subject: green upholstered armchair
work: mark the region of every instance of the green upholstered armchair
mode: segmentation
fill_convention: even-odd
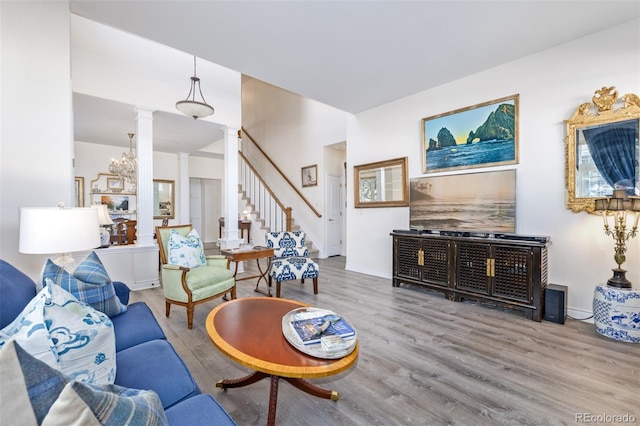
[[[233,272],[229,268],[230,261],[223,256],[217,255],[206,256],[206,265],[190,268],[170,263],[168,247],[171,231],[175,230],[179,235],[185,237],[192,231],[192,224],[172,226],[156,226],[156,232],[160,253],[162,286],[164,290],[166,307],[166,316],[169,317],[171,304],[186,306],[188,326],[190,330],[193,326],[193,318],[195,305],[206,302],[229,293],[231,299],[236,299],[236,285]]]

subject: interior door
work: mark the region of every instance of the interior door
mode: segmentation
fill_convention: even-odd
[[[210,243],[218,241],[218,228],[219,224],[218,220],[222,215],[222,187],[221,180],[217,179],[205,179],[191,178],[190,181],[191,222],[205,243]]]
[[[327,245],[326,251],[327,256],[336,256],[341,254],[341,245],[342,241],[341,234],[342,227],[341,220],[341,192],[340,177],[336,175],[328,175],[327,182],[327,210],[326,221],[327,239],[326,237]]]
[[[202,222],[202,193],[201,180],[197,178],[190,178],[190,216],[189,224],[190,222],[195,230],[201,235],[202,229],[203,229]]]

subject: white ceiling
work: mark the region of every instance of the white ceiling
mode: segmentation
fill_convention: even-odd
[[[74,93],[73,97],[74,111],[74,139],[78,141],[123,147],[129,147],[128,133],[135,133],[134,106],[114,101],[82,94]],[[223,158],[224,147],[222,138],[223,134],[220,126],[208,121],[194,119],[180,114],[173,114],[161,111],[155,111],[153,117],[153,143],[154,151],[169,153],[188,153],[194,156],[212,158]],[[188,89],[188,79],[182,79],[182,85],[186,93]]]
[[[437,1],[350,1],[346,0],[324,1],[211,1],[145,0],[129,1],[71,0],[71,11],[88,19],[133,33],[350,113],[357,113],[523,57],[640,17],[640,0],[571,0],[567,1],[533,0],[491,1],[479,0]],[[176,153],[169,132],[180,133],[182,140],[199,140],[200,149],[204,143],[197,135],[192,139],[184,137],[183,123],[193,119],[156,112],[154,123],[154,149]],[[99,123],[92,123],[92,109],[100,100],[82,98],[73,100],[85,103],[82,114],[76,113],[76,133],[88,139]],[[121,145],[128,145],[125,131]],[[203,122],[202,127],[214,124]]]

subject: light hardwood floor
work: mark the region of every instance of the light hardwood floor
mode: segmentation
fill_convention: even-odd
[[[284,381],[280,382],[276,422],[280,425],[565,425],[585,423],[586,415],[631,415],[640,424],[640,346],[618,342],[598,335],[592,324],[569,319],[565,325],[546,322],[537,323],[525,318],[523,314],[473,303],[448,301],[441,295],[412,286],[392,287],[390,280],[346,271],[344,256],[320,260],[319,295],[313,295],[312,283],[283,283],[282,296],[333,310],[347,318],[357,329],[360,346],[359,362],[351,369],[337,376],[310,381],[318,386],[339,391],[340,399],[335,402],[303,393]],[[223,390],[214,387],[219,378],[239,378],[249,371],[220,353],[209,340],[204,325],[207,314],[222,301],[216,300],[196,307],[193,330],[186,329],[186,309],[174,305],[170,318],[165,318],[162,288],[132,292],[131,301],[147,301],[173,345],[188,365],[203,392],[212,394],[240,425],[266,424],[269,384],[266,380],[242,388]],[[256,296],[254,280],[238,282],[238,297]],[[251,264],[246,273],[254,273]]]

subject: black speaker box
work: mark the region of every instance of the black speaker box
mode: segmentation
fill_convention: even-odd
[[[567,293],[568,291],[567,286],[554,284],[548,284],[545,291],[544,316],[543,315],[544,320],[560,324],[564,324],[567,316]]]

